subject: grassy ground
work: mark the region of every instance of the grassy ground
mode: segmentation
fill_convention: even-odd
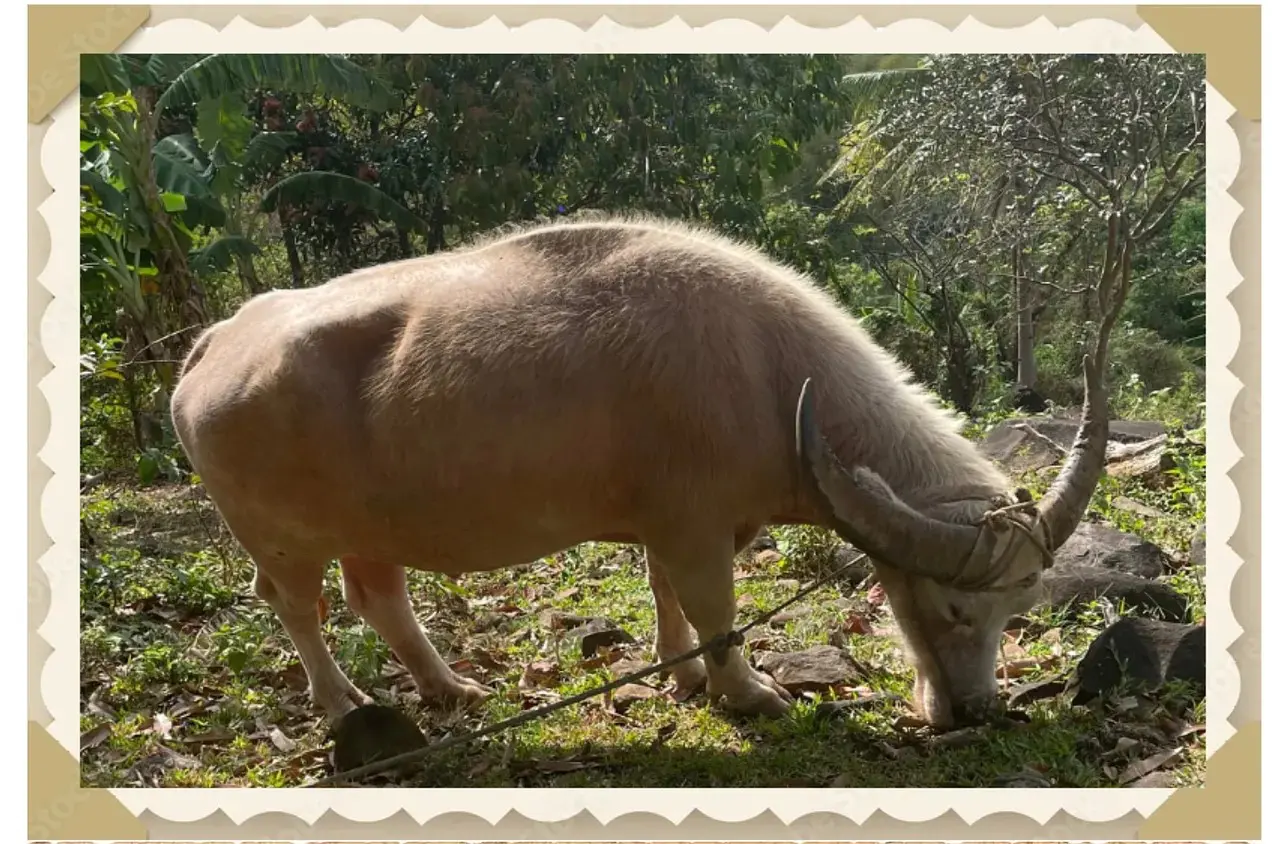
[[[1181,748],[1159,772],[1167,785],[1199,784],[1203,775],[1204,704],[1173,690],[1152,700],[1116,699],[1112,714],[1068,706],[1063,698],[1029,706],[1031,723],[938,739],[903,725],[911,673],[902,658],[888,607],[871,602],[867,583],[856,589],[827,587],[802,601],[785,622],[763,627],[750,639],[749,652],[791,651],[826,643],[845,644],[870,673],[863,683],[800,700],[787,720],[738,719],[699,696],[679,703],[668,694],[638,701],[622,712],[600,698],[468,748],[441,754],[410,781],[418,786],[857,787],[991,786],[1025,774],[1061,787],[1117,786],[1166,749]],[[271,612],[250,594],[251,566],[198,488],[102,486],[83,499],[82,604],[82,775],[85,786],[299,786],[329,773],[330,735],[311,708],[297,657]],[[621,657],[652,662],[653,607],[638,548],[583,546],[526,568],[449,580],[421,573],[410,574],[416,610],[437,647],[459,669],[496,688],[497,696],[471,715],[420,711],[411,681],[376,635],[343,607],[334,566],[329,574],[327,640],[351,679],[379,701],[403,707],[432,737],[501,720],[524,709],[610,680],[606,659],[585,660],[559,623],[559,613],[611,618],[638,639]],[[1143,484],[1104,479],[1092,513],[1156,541],[1183,561],[1193,527],[1204,520],[1204,460],[1187,462],[1164,482]],[[739,558],[737,588],[743,621],[777,604],[813,578],[825,561],[825,536],[813,530],[778,532],[778,551]],[[1036,662],[1003,685],[1028,682],[1070,671],[1106,622],[1095,606],[1065,626],[1041,613],[1041,633],[1004,641],[1004,657],[1016,667]],[[894,692],[829,720],[814,716],[818,700]],[[1200,577],[1183,565],[1168,579],[1193,600],[1197,619],[1205,612]],[[1121,495],[1150,505],[1166,514],[1147,522],[1110,504]]]

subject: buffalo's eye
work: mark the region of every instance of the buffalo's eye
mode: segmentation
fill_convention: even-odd
[[[1031,588],[1036,585],[1039,579],[1039,574],[1034,572],[1019,582],[1018,587],[1022,589],[1026,589]]]

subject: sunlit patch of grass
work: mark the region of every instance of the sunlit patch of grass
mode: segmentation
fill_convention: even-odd
[[[153,784],[172,787],[295,787],[325,774],[330,734],[308,697],[293,649],[271,611],[251,595],[251,566],[204,499],[161,487],[148,490],[100,489],[84,500],[84,519],[93,544],[85,549],[81,577],[83,694],[81,728],[88,738],[82,764],[83,781],[95,787]],[[787,719],[740,718],[703,694],[678,704],[667,696],[637,701],[619,716],[600,697],[467,747],[440,753],[410,780],[419,786],[528,787],[744,787],[817,786],[892,787],[985,786],[1030,764],[1062,787],[1110,786],[1101,755],[1117,737],[1117,724],[1059,698],[1029,705],[1030,725],[990,732],[966,746],[941,747],[892,725],[907,709],[913,678],[888,609],[872,610],[861,587],[835,581],[795,603],[784,621],[758,625],[747,648],[750,659],[832,643],[844,647],[869,671],[860,688],[894,695],[828,718],[816,716],[817,704],[842,694],[834,690],[798,700]],[[341,666],[364,691],[399,706],[431,736],[492,724],[540,704],[610,681],[609,668],[581,657],[577,638],[549,624],[550,612],[609,618],[637,639],[627,656],[653,662],[654,610],[640,548],[592,543],[529,566],[456,578],[410,571],[408,581],[416,611],[444,659],[476,663],[479,650],[494,660],[481,678],[497,692],[483,707],[461,718],[420,706],[404,673],[383,641],[342,602],[338,567],[325,572],[330,611],[323,634]],[[1204,460],[1189,459],[1171,485],[1152,487],[1105,478],[1092,508],[1099,516],[1183,554],[1194,528],[1204,517]],[[838,541],[827,530],[774,528],[777,552],[739,558],[739,625],[779,605],[834,565]],[[1019,646],[1048,665],[1022,681],[1070,672],[1106,622],[1094,603],[1071,616],[1037,609]],[[526,665],[539,661],[556,664],[560,678],[548,688],[527,692],[517,687]],[[1184,565],[1165,579],[1204,613],[1204,591],[1197,574]],[[1205,755],[1192,746],[1171,771],[1181,784],[1201,782]],[[1165,518],[1135,521],[1109,504],[1120,494],[1161,509]],[[1204,719],[1204,702],[1167,690],[1162,707],[1190,719]],[[178,754],[182,765],[155,769],[165,753]],[[669,692],[672,682],[655,676],[645,682]],[[1042,492],[1045,478],[1024,479]]]

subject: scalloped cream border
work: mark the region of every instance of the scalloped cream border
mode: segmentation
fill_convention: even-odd
[[[474,27],[446,28],[421,17],[404,29],[370,18],[328,27],[311,18],[288,27],[260,27],[237,17],[222,29],[189,19],[170,19],[142,29],[125,43],[122,52],[609,52],[1174,52],[1147,26],[1132,27],[1106,19],[1089,19],[1058,28],[1042,16],[1019,27],[991,28],[970,17],[953,28],[914,17],[875,28],[860,17],[837,28],[812,28],[786,18],[770,29],[735,18],[692,27],[676,16],[657,26],[629,29],[604,16],[587,29],[558,19],[539,19],[511,28],[492,16]],[[350,821],[378,821],[403,810],[419,823],[443,813],[464,812],[494,823],[513,810],[535,821],[562,822],[586,810],[602,823],[641,810],[678,823],[695,811],[720,821],[749,820],[769,810],[786,824],[817,812],[831,812],[861,823],[880,810],[900,821],[929,821],[951,810],[969,824],[994,813],[1021,814],[1043,824],[1060,812],[1083,822],[1111,821],[1135,811],[1147,817],[1173,792],[1164,789],[1058,790],[925,789],[918,801],[910,790],[505,789],[331,789],[325,790],[111,789],[128,810],[175,822],[203,819],[219,810],[237,824],[266,812],[285,812],[311,824],[330,810]],[[54,473],[41,498],[41,515],[54,546],[39,559],[52,597],[49,612],[39,630],[53,650],[40,678],[42,697],[54,719],[47,730],[65,748],[78,757],[78,541],[77,497],[78,455],[76,444],[78,295],[70,240],[75,207],[76,101],[70,97],[55,110],[41,150],[41,165],[55,192],[38,209],[49,225],[52,255],[38,278],[55,295],[40,323],[41,343],[54,369],[38,386],[49,403],[52,426],[40,457]],[[1226,543],[1239,518],[1239,499],[1227,472],[1239,457],[1229,424],[1229,411],[1241,385],[1227,368],[1240,337],[1234,309],[1226,297],[1241,279],[1228,250],[1233,226],[1242,209],[1226,191],[1238,171],[1239,145],[1228,121],[1233,108],[1208,85],[1208,359],[1213,362],[1207,388],[1209,463],[1210,528],[1221,540],[1209,543],[1207,602],[1209,685],[1208,758],[1234,732],[1227,720],[1239,692],[1239,676],[1227,648],[1241,632],[1230,610],[1228,589],[1239,560]]]

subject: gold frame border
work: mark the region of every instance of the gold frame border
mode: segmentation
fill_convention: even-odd
[[[352,822],[330,810],[312,824],[283,813],[261,813],[236,824],[222,811],[183,824],[146,812],[136,817],[109,791],[79,788],[78,762],[43,728],[52,720],[39,691],[44,670],[53,650],[39,632],[49,609],[52,591],[38,560],[53,546],[40,504],[58,489],[45,458],[54,424],[44,393],[52,367],[43,345],[29,344],[29,599],[29,836],[33,838],[221,838],[444,838],[459,840],[723,839],[732,836],[778,840],[871,839],[1160,839],[1255,839],[1260,835],[1260,575],[1257,565],[1240,565],[1228,597],[1242,631],[1228,649],[1240,672],[1242,692],[1228,721],[1237,731],[1207,762],[1207,787],[1178,790],[1146,819],[1134,811],[1111,821],[1089,822],[1060,811],[1043,824],[1019,814],[998,813],[969,824],[952,811],[924,823],[896,820],[879,810],[860,823],[830,812],[814,813],[786,823],[770,811],[741,822],[719,821],[693,810],[677,824],[653,812],[625,814],[602,824],[587,810],[559,823],[534,821],[512,810],[496,824],[469,814],[441,814],[421,824],[403,812],[373,823]],[[42,6],[29,6],[28,189],[28,327],[32,337],[49,334],[48,316],[55,297],[39,278],[51,260],[51,235],[38,209],[53,193],[40,161],[52,110],[76,90],[80,53],[115,51],[143,25],[179,19],[201,20],[221,30],[236,17],[264,27],[290,26],[309,17],[326,26],[372,17],[403,28],[422,16],[438,26],[472,28],[494,17],[510,27],[553,17],[587,29],[603,17],[628,27],[654,27],[677,17],[694,27],[725,19],[743,19],[768,29],[787,18],[810,27],[838,26],[860,17],[877,27],[903,20],[924,19],[954,29],[969,18],[991,27],[1019,27],[1043,17],[1059,27],[1102,18],[1134,27],[1149,26],[1177,51],[1207,53],[1209,83],[1237,109],[1228,122],[1239,144],[1240,167],[1227,193],[1243,208],[1230,237],[1231,260],[1243,279],[1227,296],[1239,321],[1240,338],[1227,369],[1241,383],[1227,419],[1240,456],[1227,474],[1244,505],[1228,546],[1245,562],[1257,562],[1260,538],[1260,211],[1260,6],[1252,6],[501,6]]]

